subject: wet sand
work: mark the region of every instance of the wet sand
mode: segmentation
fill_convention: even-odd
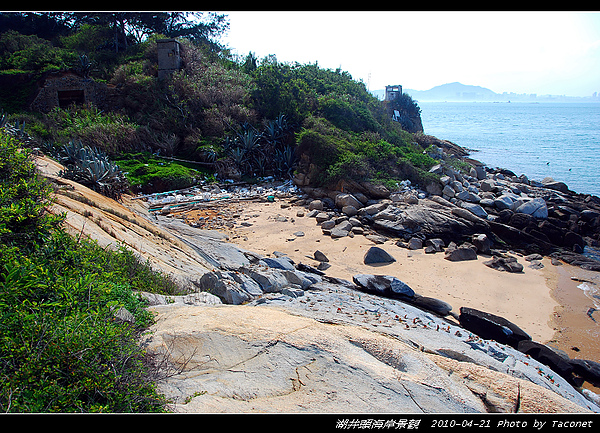
[[[600,362],[600,312],[593,312],[591,316],[587,314],[600,300],[591,298],[579,287],[584,280],[600,286],[600,273],[581,269],[567,264],[554,267],[556,275],[552,282],[553,289],[551,293],[553,297],[559,305],[555,310],[551,323],[557,333],[547,344],[562,350],[572,359],[587,359]],[[600,388],[593,387],[586,382],[584,387],[600,394]]]

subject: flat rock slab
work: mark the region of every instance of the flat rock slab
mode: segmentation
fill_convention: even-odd
[[[474,339],[464,329],[401,302],[358,292],[341,284],[324,284],[298,298],[273,293],[265,296],[260,304],[208,306],[163,306],[157,310],[157,321],[144,343],[150,353],[163,354],[178,371],[158,383],[158,389],[175,403],[171,406],[175,412],[200,413],[220,412],[241,413],[261,412],[306,413],[358,412],[401,413],[464,413],[489,411],[512,412],[518,403],[521,412],[555,412],[572,413],[599,410],[558,376],[553,383],[537,373],[540,365],[512,348],[488,341]]]

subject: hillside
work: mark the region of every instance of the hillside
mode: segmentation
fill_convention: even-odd
[[[124,175],[136,188],[131,192],[151,192],[186,187],[204,177],[248,181],[265,175],[289,180],[301,164],[311,166],[310,186],[332,186],[342,178],[393,185],[405,179],[408,172],[414,172],[411,181],[428,183],[431,179],[426,173],[436,162],[423,156],[423,149],[412,135],[421,133],[420,108],[407,94],[391,102],[379,101],[345,71],[325,69],[316,64],[280,63],[273,57],[258,59],[251,53],[245,58],[232,57],[227,48],[214,43],[214,35],[204,29],[202,33],[169,32],[167,27],[155,24],[182,18],[176,13],[150,20],[145,14],[66,14],[61,14],[61,36],[29,28],[25,34],[18,31],[25,27],[11,14],[3,14],[6,32],[0,26],[0,81],[2,85],[0,104],[10,123],[21,125],[32,147],[42,148],[56,159],[67,158],[64,147],[76,143],[99,150],[110,160],[127,166]],[[147,177],[163,161],[149,161],[149,154],[185,160],[189,168],[201,171],[198,175],[183,170]],[[162,53],[166,48],[175,50],[177,60],[172,69],[164,69]],[[125,21],[134,31],[116,36],[109,29]],[[26,14],[28,20],[41,19],[37,14]],[[399,166],[402,170],[389,170],[388,163]],[[384,149],[385,162],[380,155],[378,149]]]

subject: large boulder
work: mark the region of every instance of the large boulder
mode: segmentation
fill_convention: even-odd
[[[566,380],[572,385],[577,387],[582,385],[583,380],[573,377],[574,368],[569,359],[564,356],[562,356],[544,344],[529,340],[523,340],[518,343],[518,350],[523,353],[530,356],[534,359],[546,365]]]
[[[295,270],[294,264],[292,260],[288,257],[284,257],[270,258],[266,257],[261,259],[259,263],[271,268],[286,270]]]
[[[592,385],[596,387],[600,387],[600,363],[591,360],[571,359],[570,363],[573,369],[573,372]]]
[[[491,252],[491,242],[489,238],[486,234],[475,234],[472,238],[472,244],[477,248],[477,252],[482,254],[489,255]]]
[[[502,194],[501,196],[497,197],[494,201],[494,203],[497,209],[501,210],[506,209],[511,209],[511,211],[514,207],[514,203],[516,202],[517,198],[514,194]]]
[[[409,249],[413,250],[417,250],[422,248],[423,246],[423,240],[417,237],[413,237],[409,240],[408,247]]]
[[[428,239],[424,242],[426,247],[431,247],[431,249],[435,252],[441,252],[444,250],[445,244],[443,240],[439,238],[436,238],[432,239]]]
[[[488,214],[482,206],[478,204],[469,202],[463,202],[462,204],[461,202],[461,207],[467,210],[475,215],[480,218],[484,219],[488,217]]]
[[[397,261],[391,255],[382,248],[373,246],[369,249],[365,255],[363,260],[365,264],[384,264],[391,263]]]
[[[222,303],[228,304],[239,305],[249,301],[258,296],[264,294],[260,286],[254,281],[243,276],[227,272],[215,271],[204,274],[199,281],[201,291],[206,291],[216,296],[221,299]]]
[[[423,238],[438,238],[443,239],[447,242],[460,237],[489,229],[485,220],[477,217],[465,209],[444,206],[436,201],[420,200],[420,204],[403,209],[388,209],[396,207],[390,206],[384,212],[380,212],[374,216],[373,229],[388,232],[400,238],[409,239],[417,234]],[[456,218],[455,209],[469,215],[464,218]]]
[[[529,214],[535,218],[543,219],[548,218],[548,209],[545,200],[542,198],[535,198],[531,200],[522,204],[516,208],[516,212],[521,213]]]
[[[512,273],[519,273],[523,271],[523,265],[519,263],[516,258],[512,257],[493,257],[491,260],[484,262],[484,265],[497,270],[502,271],[506,271]]]
[[[329,260],[327,256],[322,252],[320,250],[316,250],[314,253],[314,259],[320,262],[329,262]]]
[[[317,199],[318,200],[312,200],[309,204],[309,210],[315,210],[322,211],[324,208],[323,202],[322,201]]]
[[[442,195],[447,197],[452,198],[455,196],[456,192],[452,186],[448,184],[446,185],[445,185],[442,191]]]
[[[350,217],[357,215],[358,211],[358,209],[354,206],[352,205],[342,206],[342,213]]]
[[[363,274],[358,274],[353,277],[353,282],[362,290],[380,296],[404,299],[415,297],[415,293],[408,285],[397,278],[392,276]]]
[[[489,340],[494,340],[501,343],[509,345],[517,350],[520,341],[527,340],[531,340],[531,337],[524,331],[516,325],[502,317],[467,307],[460,307],[459,321],[462,326],[480,337]]]
[[[545,178],[542,182],[545,188],[546,188],[558,191],[564,193],[569,193],[571,192],[568,187],[564,182],[556,181],[550,178]]]
[[[490,192],[494,190],[495,188],[495,181],[491,179],[489,179],[481,182],[480,188],[482,192]]]
[[[448,248],[445,253],[445,259],[452,261],[456,261],[477,260],[477,255],[476,248],[470,244],[463,244],[460,246],[455,248],[451,247]]]
[[[331,230],[330,235],[333,239],[339,238],[343,238],[349,235],[350,231],[336,226]]]
[[[472,192],[467,190],[463,190],[455,195],[457,199],[465,201],[474,203],[478,203],[481,201],[481,197],[475,193]]]
[[[422,296],[417,294],[415,294],[408,302],[413,305],[425,310],[430,311],[438,315],[442,316],[446,316],[450,314],[452,310],[452,306],[449,304],[441,300],[435,298]]]
[[[363,205],[357,198],[350,194],[341,193],[341,194],[336,195],[335,200],[335,205],[337,208],[342,209],[347,206],[352,206],[356,209],[359,209],[363,207]]]

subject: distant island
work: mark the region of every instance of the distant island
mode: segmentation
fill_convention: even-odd
[[[403,89],[403,93],[410,95],[413,99],[419,102],[480,102],[478,101],[496,102],[600,102],[600,95],[596,92],[592,95],[588,97],[577,97],[562,95],[543,95],[509,92],[497,93],[484,87],[472,85],[466,85],[458,82],[454,82],[436,86],[428,90]],[[370,92],[381,100],[384,98],[385,90],[374,90]]]

